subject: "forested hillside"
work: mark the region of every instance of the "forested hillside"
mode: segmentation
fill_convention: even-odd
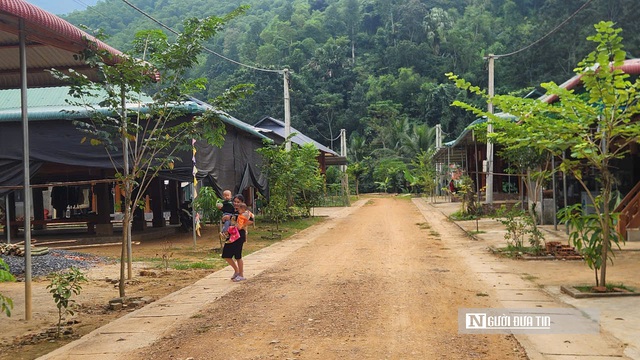
[[[127,0],[157,20],[179,31],[181,21],[188,17],[221,16],[242,5],[250,5],[245,14],[232,20],[208,47],[226,57],[257,68],[292,70],[291,107],[292,125],[324,144],[337,148],[339,143],[333,141],[344,127],[349,137],[350,160],[356,161],[365,156],[396,158],[402,163],[410,163],[419,151],[432,144],[432,127],[441,123],[447,140],[455,137],[473,119],[469,114],[448,105],[455,99],[470,100],[445,79],[444,73],[452,72],[480,86],[487,84],[486,54],[506,54],[514,52],[544,38],[523,51],[496,60],[496,92],[527,94],[543,81],[562,82],[572,76],[577,62],[592,49],[585,38],[593,32],[593,24],[601,20],[611,20],[624,29],[625,46],[629,54],[638,54],[640,46],[640,12],[637,0],[246,0]],[[265,115],[283,119],[283,79],[277,73],[254,70],[210,54],[201,61],[194,75],[208,77],[208,93],[195,95],[206,100],[236,83],[254,83],[257,91],[231,114],[249,123],[254,123]],[[158,29],[158,25],[121,0],[106,0],[85,11],[69,14],[66,19],[74,24],[103,29],[110,37],[107,43],[126,51],[137,30]],[[567,18],[566,24],[554,31]]]

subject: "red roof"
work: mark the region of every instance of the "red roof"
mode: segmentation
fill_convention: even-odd
[[[622,71],[627,74],[633,74],[635,75],[640,74],[640,59],[631,59],[625,60],[619,68]],[[581,84],[581,79],[582,75],[576,75],[568,80],[561,84],[560,87],[565,89],[570,90],[575,88]],[[558,95],[545,95],[540,98],[540,100],[548,103],[552,103],[558,100]]]
[[[86,64],[80,56],[81,51],[96,44],[99,49],[106,50],[114,55],[120,55],[121,52],[100,41],[61,18],[23,0],[1,0],[0,5],[0,89],[15,88],[20,88],[19,22],[21,18],[24,22],[26,38],[27,87],[36,87],[62,85],[47,70],[53,68],[64,70],[72,68],[86,75],[95,80],[95,73]]]

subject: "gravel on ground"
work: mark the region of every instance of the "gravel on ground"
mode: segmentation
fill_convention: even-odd
[[[47,254],[31,256],[31,273],[33,277],[42,276],[46,276],[52,273],[62,271],[74,267],[81,269],[87,269],[98,265],[107,264],[113,261],[106,258],[89,254],[64,250],[60,250],[50,249]],[[24,256],[6,255],[0,255],[0,259],[4,260],[9,267],[9,272],[19,279],[25,277],[26,260]]]

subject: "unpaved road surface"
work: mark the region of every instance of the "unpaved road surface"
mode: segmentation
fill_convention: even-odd
[[[470,241],[460,229],[436,216],[423,216],[409,199],[386,197],[373,199],[349,216],[325,224],[327,231],[278,265],[247,281],[177,328],[170,329],[159,342],[132,355],[131,359],[525,359],[526,355],[513,337],[506,335],[458,335],[458,309],[497,306],[483,290],[483,284],[466,266],[459,253],[447,246],[452,241]],[[251,268],[249,257],[244,266]]]

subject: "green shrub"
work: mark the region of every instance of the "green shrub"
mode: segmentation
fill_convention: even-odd
[[[508,209],[503,204],[496,212],[497,221],[501,223],[505,226],[507,232],[504,237],[507,241],[507,245],[515,250],[529,253],[538,254],[542,253],[542,243],[544,240],[544,236],[535,224],[535,220],[517,205]],[[524,240],[528,240],[530,247],[524,245]]]

